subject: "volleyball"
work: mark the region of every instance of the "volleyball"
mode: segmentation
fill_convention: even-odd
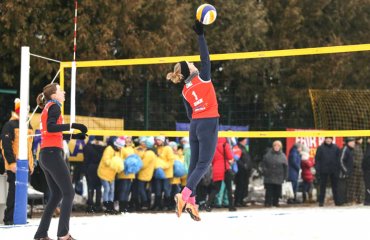
[[[217,11],[216,11],[215,7],[209,4],[203,4],[199,6],[196,12],[196,19],[203,24],[206,25],[212,24],[216,19],[217,15]]]

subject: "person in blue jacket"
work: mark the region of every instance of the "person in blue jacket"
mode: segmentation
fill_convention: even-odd
[[[297,194],[298,186],[299,173],[301,168],[301,155],[300,153],[302,149],[301,143],[297,143],[293,145],[293,146],[290,150],[288,160],[288,181],[291,181],[292,183],[293,190],[294,194],[294,198],[292,199],[288,199],[288,203],[297,203],[297,197],[296,199]]]

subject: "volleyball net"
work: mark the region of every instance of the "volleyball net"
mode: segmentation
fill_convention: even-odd
[[[89,126],[89,134],[93,135],[116,136],[124,135],[135,136],[154,136],[161,135],[169,137],[178,137],[187,136],[186,126],[187,120],[181,97],[181,91],[178,86],[173,86],[165,81],[164,77],[166,72],[173,68],[167,64],[173,64],[183,60],[191,62],[200,62],[199,55],[187,56],[130,59],[115,60],[76,61],[77,77],[77,89],[79,89],[79,78],[88,76],[92,73],[100,75],[101,80],[93,81],[92,85],[96,88],[100,87],[105,89],[109,94],[92,98],[90,102],[95,102],[93,113],[86,107],[86,103],[78,105],[82,101],[76,100],[78,106],[70,107],[76,109],[77,114],[86,115],[108,119],[122,119],[122,126],[114,125],[103,128],[92,124],[86,119],[82,122]],[[366,124],[342,125],[324,125],[317,119],[334,116],[325,111],[316,109],[324,109],[316,104],[320,104],[323,98],[318,97],[316,90],[300,89],[301,93],[307,95],[307,106],[314,107],[311,119],[305,119],[298,123],[295,118],[299,118],[299,110],[289,116],[280,116],[284,124],[279,124],[279,115],[272,120],[270,114],[258,112],[259,104],[244,105],[234,92],[238,85],[230,86],[225,91],[225,86],[221,86],[222,76],[217,76],[214,82],[219,99],[219,108],[221,115],[220,121],[225,131],[220,132],[221,137],[275,138],[280,138],[304,136],[314,136],[318,137],[329,136],[369,136],[370,132]],[[296,49],[219,54],[214,54],[210,56],[212,62],[253,59],[257,60],[273,58],[298,57],[313,55],[320,55],[361,52],[370,50],[370,44],[353,45]],[[66,80],[71,78],[70,73],[74,62],[60,62],[60,84],[67,92],[72,89]],[[140,79],[126,75],[123,80],[110,73],[115,70],[123,72],[127,71],[134,75],[141,75]],[[154,71],[163,78],[157,81],[149,81],[146,76]],[[285,126],[303,129],[308,128],[313,131],[285,131]],[[347,99],[348,105],[341,104],[335,108],[340,112],[354,102]],[[332,103],[338,103],[343,102],[339,98],[344,96],[336,91],[337,102],[332,96]],[[361,104],[363,112],[370,108],[365,104]],[[119,87],[111,89],[110,83],[117,83]],[[366,114],[362,121],[370,120]],[[256,98],[269,96],[250,96]],[[71,103],[67,99],[66,106]],[[339,114],[334,118],[342,118]],[[123,97],[117,97],[113,95],[120,95]],[[249,94],[246,89],[245,95]],[[84,94],[78,96],[83,98]],[[271,125],[272,121],[276,125]]]

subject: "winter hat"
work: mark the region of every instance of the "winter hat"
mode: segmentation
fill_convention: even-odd
[[[302,144],[302,152],[309,153],[310,150],[309,149],[307,146]]]
[[[148,148],[152,148],[154,145],[154,137],[147,137],[145,141],[146,147]]]
[[[237,138],[237,141],[240,142],[246,139],[245,137],[241,137]]]
[[[109,136],[111,137],[107,138],[106,143],[107,141],[107,145],[109,145],[113,147],[114,145],[115,140],[116,142],[117,137],[115,136]]]
[[[310,155],[309,154],[308,152],[303,152],[302,150],[301,155],[301,159],[304,160],[309,160]]]
[[[353,137],[348,137],[345,139],[346,143],[357,140]]]
[[[299,148],[303,147],[301,146],[303,145],[299,142],[298,142],[294,144],[294,147]]]
[[[189,76],[190,74],[190,71],[188,65],[186,61],[182,61],[180,62],[181,70],[181,74],[183,77],[185,81]]]
[[[95,136],[95,140],[99,141],[103,141],[104,139],[104,137],[102,136]]]
[[[114,145],[119,148],[121,148],[125,146],[126,142],[124,137],[120,137],[118,138],[114,141]]]
[[[157,136],[156,135],[155,140],[161,140],[163,143],[165,140],[165,136]]]
[[[277,145],[281,146],[279,147],[282,148],[283,147],[282,142],[279,140],[275,140],[272,145],[272,146]],[[280,148],[280,150],[281,150],[281,149]]]
[[[95,140],[95,136],[92,136],[92,135],[88,137],[88,143],[90,143]]]
[[[17,97],[14,101],[14,105],[15,103],[14,107],[14,111],[18,116],[20,112],[20,99],[18,98]]]
[[[148,139],[147,138],[146,136],[142,136],[140,137],[139,138],[139,143],[144,142]]]
[[[171,141],[167,144],[172,148],[179,146],[178,145],[175,141]]]
[[[189,138],[187,137],[183,137],[182,139],[181,137],[181,142],[189,143]]]

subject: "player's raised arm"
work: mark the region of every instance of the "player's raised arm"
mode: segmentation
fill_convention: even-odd
[[[200,52],[201,64],[201,69],[199,75],[202,80],[206,81],[211,80],[211,65],[208,48],[204,35],[204,33],[203,24],[201,23],[197,20],[195,20],[195,25],[194,23],[193,29],[198,36],[198,40]]]

